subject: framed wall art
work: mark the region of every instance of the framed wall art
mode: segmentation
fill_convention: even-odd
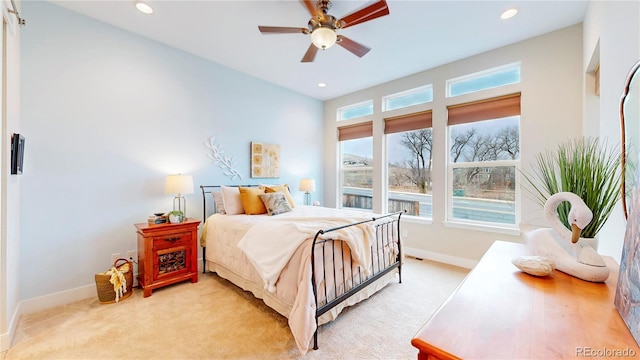
[[[625,235],[620,265],[618,280],[614,302],[616,308],[636,341],[640,346],[640,198],[639,193],[640,177],[639,179],[640,172],[636,171],[636,178],[632,193],[631,202],[628,206],[629,210]]]
[[[251,150],[250,154],[251,158],[251,178],[280,178],[280,145],[276,144],[269,144],[258,142],[251,142]]]

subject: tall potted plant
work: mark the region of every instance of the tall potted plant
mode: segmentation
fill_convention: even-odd
[[[595,238],[610,215],[620,196],[620,151],[612,148],[608,148],[606,143],[601,144],[597,138],[584,138],[574,139],[561,143],[555,151],[547,151],[537,155],[530,171],[522,171],[525,182],[525,189],[543,208],[547,198],[556,193],[566,191],[578,194],[593,213],[593,219],[582,232],[581,237],[586,238]],[[570,229],[567,219],[570,207],[570,203],[564,202],[557,208],[558,216],[565,226]]]

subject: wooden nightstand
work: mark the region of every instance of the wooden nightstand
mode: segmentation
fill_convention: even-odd
[[[192,283],[198,282],[197,260],[197,249],[199,220],[187,219],[181,223],[177,224],[158,224],[140,223],[136,224],[138,244],[138,265],[139,270],[138,281],[143,291],[144,298],[150,296],[153,290],[167,285],[190,279]]]

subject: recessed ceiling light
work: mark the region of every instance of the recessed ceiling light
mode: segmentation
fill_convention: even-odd
[[[151,6],[146,3],[139,1],[138,0],[135,4],[136,8],[141,12],[145,14],[152,14],[153,12],[153,8],[152,10]]]
[[[323,88],[321,87],[326,87],[327,85],[326,83],[322,82],[321,82],[317,84],[317,86]]]
[[[518,10],[514,8],[513,8],[505,10],[501,15],[500,18],[504,20],[511,18],[517,14]]]

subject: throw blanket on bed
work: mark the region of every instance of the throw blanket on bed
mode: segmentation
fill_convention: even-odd
[[[303,217],[305,218],[286,218],[265,222],[261,222],[253,225],[240,241],[238,245],[255,267],[262,278],[264,282],[265,289],[273,293],[276,289],[276,283],[282,270],[286,265],[294,252],[306,239],[313,238],[318,231],[350,224],[365,219],[326,218],[328,217],[316,218]],[[371,242],[374,236],[374,230],[371,222],[344,228],[321,235],[320,237],[338,239],[347,243],[350,248],[354,262],[362,267],[365,274],[369,276],[370,270],[368,265],[371,261]]]

